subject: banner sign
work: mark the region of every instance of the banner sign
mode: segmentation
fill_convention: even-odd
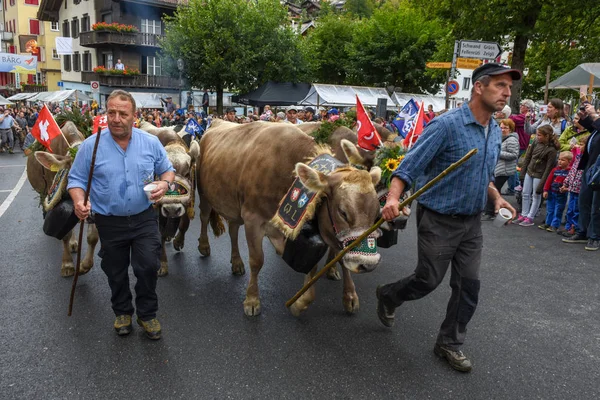
[[[0,53],[0,72],[10,72],[17,73],[32,74],[36,73],[37,69],[37,56],[27,55],[22,55],[6,53]]]

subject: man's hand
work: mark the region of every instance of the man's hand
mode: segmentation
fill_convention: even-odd
[[[84,220],[88,218],[90,214],[91,210],[91,204],[89,201],[84,205],[83,199],[75,203],[74,206],[76,216],[81,220]]]
[[[548,192],[544,191],[542,196],[543,196],[544,199],[547,199],[548,197]]]
[[[509,210],[511,212],[512,216],[511,221],[517,217],[517,211],[513,208],[511,204],[505,200],[502,196],[498,196],[495,200],[494,202],[495,214],[498,214],[500,208],[505,208]]]
[[[156,188],[151,192],[151,195],[150,200],[154,202],[158,201],[159,200],[166,194],[169,189],[167,182],[163,181],[157,181],[151,182],[155,184],[156,184]]]

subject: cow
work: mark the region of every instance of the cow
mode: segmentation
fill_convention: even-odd
[[[308,190],[324,194],[322,205],[316,209],[316,217],[323,240],[337,253],[345,246],[340,240],[342,232],[362,232],[372,226],[379,214],[379,202],[374,188],[381,178],[381,170],[377,167],[367,171],[345,166],[325,175],[303,163],[317,155],[320,147],[313,139],[291,124],[268,124],[260,121],[242,125],[216,120],[203,136],[200,143],[200,155],[196,166],[198,190],[200,197],[201,234],[199,240],[199,252],[205,256],[211,255],[206,226],[210,223],[214,230],[220,214],[229,222],[232,245],[232,271],[240,275],[244,272],[237,245],[237,234],[240,226],[244,225],[249,252],[251,276],[243,305],[245,314],[249,316],[259,315],[261,306],[259,297],[258,276],[264,260],[262,238],[267,235],[279,255],[283,254],[286,238],[282,231],[271,223],[280,202],[294,181],[294,172]],[[348,256],[342,258],[344,281],[343,305],[348,312],[355,312],[358,308],[358,298],[350,273],[368,272],[375,269],[380,257],[377,252],[376,257],[358,261]],[[306,309],[314,299],[315,292],[312,286],[289,310],[296,316]],[[316,273],[316,265],[307,276],[306,281]],[[215,234],[222,232],[218,227]]]
[[[53,152],[37,151],[30,154],[27,159],[27,176],[32,187],[40,196],[42,201],[45,199],[52,185],[57,171],[70,168],[73,161],[69,153],[69,147],[76,148],[85,138],[73,122],[67,121],[61,129],[63,135],[53,139],[50,147]],[[75,270],[71,253],[76,251],[78,243],[71,230],[62,240],[63,244],[63,251],[61,269],[61,276],[66,277],[74,275]],[[79,273],[85,275],[93,266],[94,249],[98,241],[98,233],[95,224],[89,222],[87,232],[87,239],[88,247],[84,258],[81,263]]]

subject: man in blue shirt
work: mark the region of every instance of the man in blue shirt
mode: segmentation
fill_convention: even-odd
[[[68,185],[69,194],[73,200],[76,214],[80,219],[86,219],[93,210],[101,244],[99,255],[102,259],[101,267],[107,275],[112,294],[111,301],[116,317],[114,328],[120,336],[131,333],[131,317],[134,311],[129,284],[128,270],[130,262],[137,280],[135,287],[137,321],[150,339],[161,339],[161,328],[156,316],[158,305],[156,291],[157,275],[160,265],[161,242],[156,213],[151,203],[165,195],[174,179],[174,169],[157,137],[133,127],[136,108],[135,99],[127,92],[115,89],[107,99],[108,128],[101,132],[95,163],[89,202],[84,205],[84,195],[88,180],[95,136],[86,139],[80,147],[69,174]],[[150,183],[156,184],[149,200],[144,191],[144,186]],[[161,177],[155,181],[155,176]]]
[[[502,110],[511,94],[512,82],[521,78],[521,72],[492,63],[483,65],[474,71],[472,76],[473,88],[470,102],[432,120],[393,175],[389,196],[382,212],[384,218],[389,221],[397,217],[400,212],[398,208],[400,195],[414,183],[417,190],[475,147],[479,152],[462,166],[434,186],[420,197],[417,212],[418,244],[418,264],[413,274],[396,282],[379,286],[376,293],[378,299],[377,314],[382,323],[389,327],[393,326],[395,309],[405,301],[420,299],[432,291],[442,282],[450,263],[452,266],[450,284],[452,292],[447,308],[446,317],[441,326],[434,349],[435,354],[447,360],[451,367],[459,371],[468,372],[472,369],[472,363],[460,350],[466,335],[466,326],[476,309],[480,284],[479,275],[482,246],[482,237],[480,215],[489,196],[495,206],[495,212],[504,207],[516,215],[514,208],[502,198],[493,183],[493,174],[501,147],[501,131],[492,116],[495,111]]]
[[[12,128],[13,126],[17,127],[15,120],[11,114],[10,109],[5,109],[0,116],[0,152],[4,152],[4,147],[7,147],[9,153],[13,155],[14,140]]]

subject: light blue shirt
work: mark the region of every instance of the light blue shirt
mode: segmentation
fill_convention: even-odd
[[[455,214],[474,215],[483,210],[487,200],[487,189],[489,182],[494,180],[493,174],[501,148],[501,131],[495,120],[490,118],[488,134],[486,136],[485,127],[476,121],[466,102],[462,107],[450,111],[432,119],[392,176],[402,179],[409,189],[415,180],[417,190],[452,164],[460,159],[472,149],[477,148],[478,152],[456,170],[448,175],[419,197],[418,202],[424,206],[439,213],[451,215]]]
[[[0,129],[11,129],[14,123],[14,120],[12,116],[10,115],[6,115],[8,116],[4,116],[3,120],[0,123]]]
[[[165,150],[158,138],[137,128],[133,128],[133,133],[126,151],[121,148],[113,139],[108,129],[102,130],[97,152],[90,194],[92,211],[101,215],[126,216],[138,214],[146,210],[151,204],[143,189],[145,185],[155,180],[155,175],[159,176],[168,171],[175,171],[168,158]],[[83,142],[79,148],[68,177],[68,189],[75,188],[86,189],[94,144],[96,137],[92,135]]]

